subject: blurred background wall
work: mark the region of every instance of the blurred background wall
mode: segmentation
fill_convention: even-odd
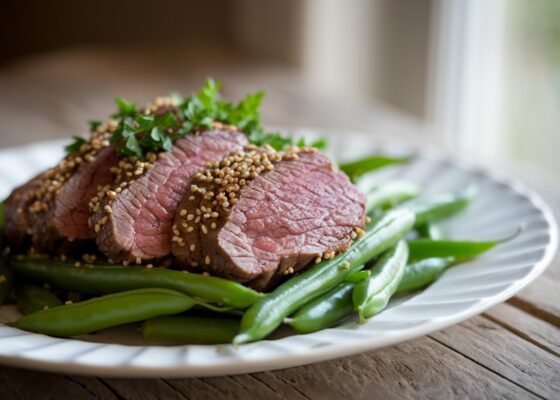
[[[560,148],[560,2],[552,0],[415,0],[211,0],[203,1],[169,0],[74,1],[68,0],[23,0],[15,2],[2,2],[0,16],[0,71],[7,70],[29,59],[72,49],[109,47],[139,52],[161,63],[174,63],[172,58],[157,60],[157,49],[183,49],[190,46],[226,49],[240,60],[259,60],[288,69],[298,76],[301,91],[344,104],[385,104],[425,124],[433,136],[444,143],[468,154],[489,158],[504,159],[526,164],[540,173],[560,176],[560,164],[557,154]]]

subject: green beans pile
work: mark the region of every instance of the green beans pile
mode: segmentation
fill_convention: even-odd
[[[348,250],[329,260],[324,260],[291,277],[268,293],[259,293],[236,282],[212,276],[163,268],[128,267],[99,263],[95,265],[26,256],[7,257],[0,239],[0,304],[13,300],[25,315],[10,325],[24,330],[62,337],[83,335],[107,328],[130,323],[141,323],[141,331],[146,340],[206,344],[233,343],[237,345],[265,338],[283,324],[300,333],[309,333],[334,326],[344,320],[363,322],[381,312],[393,296],[408,294],[427,287],[441,276],[447,268],[483,253],[509,238],[487,242],[452,241],[440,222],[459,213],[468,207],[475,195],[474,189],[419,198],[421,191],[417,185],[404,181],[389,181],[375,186],[367,191],[366,212],[372,219],[363,236],[355,241]],[[354,181],[367,172],[384,166],[406,162],[408,158],[372,156],[340,166]],[[3,231],[3,209],[0,203],[0,232]]]

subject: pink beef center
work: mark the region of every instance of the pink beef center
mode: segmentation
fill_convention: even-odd
[[[326,249],[336,249],[344,242],[355,226],[361,226],[363,221],[363,196],[341,174],[332,172],[328,165],[312,163],[306,166],[301,166],[301,159],[297,162],[283,163],[269,173],[260,177],[243,191],[243,195],[230,216],[229,220],[220,233],[219,244],[223,251],[229,254],[234,262],[245,269],[258,273],[275,269],[283,259],[293,257],[304,259],[323,253]]]

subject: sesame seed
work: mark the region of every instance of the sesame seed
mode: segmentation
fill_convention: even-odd
[[[195,250],[196,249],[196,245],[195,244],[191,244],[190,246],[190,250],[191,252]]]
[[[210,229],[215,229],[217,228],[217,224],[214,222],[212,222],[210,226],[212,228]]]
[[[194,215],[193,214],[189,214],[188,216],[187,214],[187,220],[190,221],[194,219]]]
[[[181,216],[185,216],[187,214],[187,210],[186,209],[182,209],[179,214]]]
[[[188,232],[186,233],[189,233],[193,231],[195,229],[191,226],[189,226],[186,231]]]
[[[211,261],[210,255],[209,257],[208,254],[205,258],[205,263],[206,265],[210,265]]]
[[[205,234],[209,233],[208,232],[208,231],[207,227],[203,224],[202,223],[201,228],[202,232]]]

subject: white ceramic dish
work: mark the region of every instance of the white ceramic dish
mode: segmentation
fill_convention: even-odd
[[[396,139],[376,138],[375,143],[368,142],[364,136],[348,134],[332,140],[331,148],[338,149],[338,156],[346,159],[374,152],[412,154],[415,160],[408,165],[386,168],[371,178],[377,181],[396,178],[412,180],[424,186],[426,194],[456,190],[475,183],[480,193],[470,209],[444,225],[454,238],[480,240],[503,237],[525,224],[525,231],[512,241],[498,247],[476,260],[450,269],[441,279],[421,293],[392,301],[384,312],[362,325],[349,321],[338,327],[306,335],[296,335],[282,331],[271,339],[236,347],[230,345],[208,346],[192,345],[168,346],[148,344],[129,326],[77,339],[61,339],[21,331],[1,324],[18,317],[15,307],[0,307],[0,363],[9,365],[75,374],[136,377],[178,377],[224,375],[276,369],[306,364],[353,354],[390,345],[427,334],[467,319],[512,296],[542,273],[555,253],[557,244],[557,227],[549,209],[536,194],[517,181],[450,159],[434,149],[421,149]],[[56,161],[62,154],[62,142],[56,141],[0,151],[0,199],[15,186]]]

